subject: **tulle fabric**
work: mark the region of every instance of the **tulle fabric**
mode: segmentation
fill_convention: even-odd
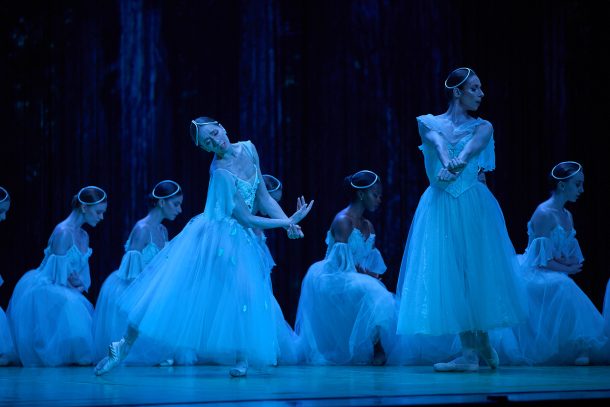
[[[285,319],[280,306],[275,297],[273,295],[272,302],[272,309],[276,326],[276,332],[278,344],[278,348],[277,363],[281,365],[295,365],[304,361],[304,353],[302,343],[299,336],[294,331],[290,325]],[[265,266],[271,271],[276,264],[266,243],[266,235],[261,231],[256,231],[255,237],[262,250]],[[271,288],[272,286],[271,277],[268,282]]]
[[[369,270],[382,275],[386,268],[380,254],[374,247],[374,234],[365,240],[360,231],[354,228],[347,243],[335,243],[330,232],[327,238],[328,248],[325,260],[312,264],[303,280],[296,322],[296,332],[302,339],[307,363],[318,364],[361,364],[370,363],[373,357],[375,341],[379,340],[386,351],[392,347],[395,336],[396,322],[394,297],[381,282],[374,278],[356,271],[356,259],[367,262],[378,267]]]
[[[68,277],[73,273],[77,273],[87,289],[90,281],[88,262],[91,252],[90,248],[87,253],[82,253],[75,245],[64,255],[54,255],[48,247],[45,251],[45,257],[40,267],[24,274],[15,287],[7,312],[18,357],[24,366],[56,366],[73,364],[86,365],[93,362],[92,320],[93,307],[83,294],[68,284]]]
[[[120,339],[127,331],[127,314],[120,311],[117,301],[128,287],[160,250],[154,243],[150,242],[141,252],[133,250],[127,250],[122,259],[119,269],[110,274],[104,282],[97,299],[93,320],[93,332],[95,356],[98,360],[107,355],[109,343]],[[154,360],[154,353],[139,352],[140,344],[127,356],[126,364],[157,364],[161,360]],[[129,239],[125,247],[129,248]]]
[[[412,222],[401,266],[397,291],[399,298],[398,333],[405,335],[425,334],[439,336],[477,330],[485,331],[495,328],[514,325],[524,319],[527,307],[524,293],[517,281],[518,264],[515,252],[507,232],[502,212],[496,200],[486,186],[477,180],[480,168],[493,168],[493,156],[486,147],[484,160],[480,155],[471,159],[455,182],[442,182],[436,178],[441,165],[436,152],[432,146],[425,144],[421,146],[424,156],[426,169],[431,185],[422,195]],[[485,122],[479,118],[455,129],[453,136],[462,136],[457,143],[449,144],[449,155],[455,158],[473,136],[477,127]],[[421,133],[432,130],[446,135],[449,130],[446,124],[427,114],[418,118]]]
[[[603,317],[587,296],[567,274],[547,269],[548,261],[554,258],[573,257],[580,261],[584,261],[574,230],[566,231],[560,226],[555,227],[549,237],[536,237],[529,223],[528,226],[529,244],[524,255],[520,257],[522,282],[526,286],[529,303],[529,312],[527,320],[510,331],[502,331],[501,339],[513,341],[513,335],[519,346],[510,351],[503,350],[509,364],[517,364],[521,363],[543,365],[573,364],[576,358],[584,354],[588,355],[593,363],[610,363],[610,354],[607,349],[608,345],[608,327]]]
[[[0,366],[18,362],[17,359],[11,334],[9,325],[4,310],[0,307]],[[1,275],[0,278],[0,286],[2,286],[3,282]]]
[[[154,349],[159,357],[170,358],[178,354],[180,363],[209,363],[233,364],[238,356],[247,358],[251,365],[273,365],[277,362],[278,345],[272,294],[264,254],[250,230],[243,227],[231,216],[236,192],[240,193],[250,208],[258,185],[258,175],[252,180],[242,180],[223,169],[215,169],[211,175],[205,210],[203,214],[192,219],[187,225],[151,262],[126,290],[119,300],[119,308],[128,314],[128,322],[138,330],[140,337],[157,344]]]

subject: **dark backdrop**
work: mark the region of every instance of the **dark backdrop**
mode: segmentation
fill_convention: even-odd
[[[547,197],[546,176],[553,164],[563,159],[583,162],[587,178],[584,196],[571,208],[587,263],[576,281],[600,308],[609,271],[607,259],[610,226],[603,195],[608,193],[607,119],[610,76],[604,62],[610,48],[610,27],[596,2],[574,1],[303,1],[292,0],[126,1],[117,0],[104,2],[15,2],[1,14],[2,139],[0,143],[0,183],[12,193],[12,207],[6,222],[0,224],[0,271],[7,283],[0,289],[0,305],[6,307],[15,283],[24,272],[39,265],[52,227],[68,215],[71,196],[84,185],[99,185],[109,192],[109,207],[104,222],[89,231],[94,254],[90,261],[93,284],[87,296],[94,302],[104,278],[119,265],[124,243],[134,222],[146,214],[144,196],[157,181],[168,178],[178,181],[185,191],[184,214],[168,226],[173,237],[193,215],[202,212],[211,157],[194,148],[187,134],[191,118],[206,114],[221,120],[234,141],[250,139],[258,146],[264,172],[272,173],[284,181],[283,207],[290,213],[299,194],[317,200],[312,213],[303,223],[306,239],[290,242],[282,231],[269,231],[269,243],[278,265],[274,272],[274,290],[289,322],[293,323],[302,279],[309,265],[325,256],[324,236],[335,213],[347,204],[340,188],[344,176],[362,168],[377,171],[383,177],[384,205],[371,218],[377,230],[379,246],[389,267],[384,281],[393,292],[408,230],[420,195],[427,185],[415,119],[418,114],[444,112],[443,78],[457,66],[473,66],[482,80],[486,96],[480,114],[495,126],[497,167],[488,184],[500,202],[515,249],[522,253],[527,241],[526,223],[537,204]]]

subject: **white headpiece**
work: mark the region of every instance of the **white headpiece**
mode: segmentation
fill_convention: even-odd
[[[152,197],[156,199],[166,199],[171,197],[177,194],[181,191],[181,187],[175,182],[171,180],[164,180],[155,185],[155,186],[152,191]],[[163,183],[164,183],[167,182],[173,184],[176,188],[176,190],[170,194],[163,196],[158,195],[155,191],[156,191],[157,187]]]
[[[79,191],[77,195],[77,199],[81,204],[90,206],[95,205],[102,202],[106,200],[107,196],[106,192],[102,189],[96,186],[86,186]],[[97,190],[101,192],[102,192],[102,198],[94,202],[86,202],[81,199],[81,195],[85,190],[90,188]]]
[[[4,188],[0,186],[0,191],[4,192],[5,196],[1,199],[0,198],[0,203],[4,202],[10,199],[10,196],[7,190]]]
[[[465,67],[461,67],[463,68],[458,68],[453,71],[452,72],[452,73],[458,70],[463,70],[461,69],[467,70],[467,73],[463,80],[458,83],[458,84],[450,86],[447,83],[449,77],[445,80],[444,84],[445,88],[450,89],[457,88],[467,81],[467,80],[472,72],[473,72],[471,68]],[[451,75],[452,74],[448,75],[451,76]]]
[[[565,162],[561,162],[554,166],[551,172],[551,176],[555,179],[559,181],[564,180],[570,178],[575,175],[582,170],[582,166],[578,162],[572,161],[563,161]],[[555,172],[558,166],[562,165],[563,164],[575,164],[577,167],[576,171],[566,176],[561,177],[555,176]]]
[[[198,140],[199,142],[198,132],[199,126],[202,126],[210,124],[216,124],[222,127],[218,121],[212,121],[200,123],[195,120],[190,121],[196,126],[195,144],[198,148]]]
[[[353,188],[360,189],[366,189],[372,187],[379,179],[379,178],[377,174],[369,170],[362,170],[350,176],[350,184]],[[358,186],[354,184],[352,180],[357,175],[362,173],[366,173],[371,174],[374,176],[374,180],[369,184],[365,186]]]
[[[275,182],[277,184],[274,188],[270,189],[268,189],[268,192],[274,192],[282,188],[282,184],[280,180],[273,176],[269,174],[263,174],[263,178],[268,178]]]

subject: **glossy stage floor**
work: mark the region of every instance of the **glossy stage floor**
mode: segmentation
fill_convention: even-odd
[[[225,366],[194,366],[190,367],[121,367],[102,377],[93,376],[92,367],[28,368],[12,367],[0,368],[0,406],[114,406],[118,405],[175,406],[220,405],[261,406],[296,406],[439,405],[474,405],[484,403],[507,405],[575,405],[595,401],[607,403],[610,399],[610,366],[572,367],[500,367],[496,373],[484,368],[479,373],[435,373],[428,366],[406,367],[334,366],[324,367],[302,366],[283,366],[262,371],[251,369],[247,378],[231,379]]]

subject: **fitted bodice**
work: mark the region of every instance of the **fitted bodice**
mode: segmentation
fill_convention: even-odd
[[[431,185],[442,189],[454,196],[458,196],[478,182],[478,173],[480,169],[492,171],[495,165],[493,136],[485,149],[468,161],[466,166],[460,173],[456,180],[448,182],[439,180],[438,173],[443,167],[442,163],[434,146],[424,141],[419,148],[423,152],[426,172]],[[468,142],[473,138],[476,128],[486,122],[482,119],[478,118],[470,120],[458,126],[454,126],[449,120],[431,115],[424,115],[417,118],[422,139],[427,132],[432,130],[438,132],[446,142],[449,158],[457,158]]]
[[[68,281],[71,274],[77,274],[85,288],[88,289],[90,285],[90,277],[88,260],[92,253],[92,249],[88,248],[84,254],[74,243],[64,255],[59,255],[52,253],[50,244],[44,251],[45,256],[41,264],[37,270],[40,276],[49,283],[68,286],[70,285]]]
[[[375,234],[371,234],[366,238],[359,229],[354,227],[348,238],[347,243],[340,243],[335,240],[330,230],[326,236],[327,250],[325,258],[338,265],[341,271],[356,271],[352,268],[357,265],[371,272],[379,274],[383,274],[387,268],[379,251],[375,247]]]
[[[375,234],[370,234],[367,239],[360,230],[354,227],[348,238],[347,245],[351,253],[356,264],[361,264],[363,260],[368,256],[375,246]],[[331,232],[329,231],[326,238],[327,248],[327,254],[331,252],[332,247],[336,242]]]
[[[152,239],[152,235],[151,234],[149,243],[142,249],[141,254],[143,265],[146,266],[162,249],[155,244]],[[128,252],[131,245],[131,235],[125,244],[124,248],[126,253]],[[167,244],[167,241],[164,243]]]

